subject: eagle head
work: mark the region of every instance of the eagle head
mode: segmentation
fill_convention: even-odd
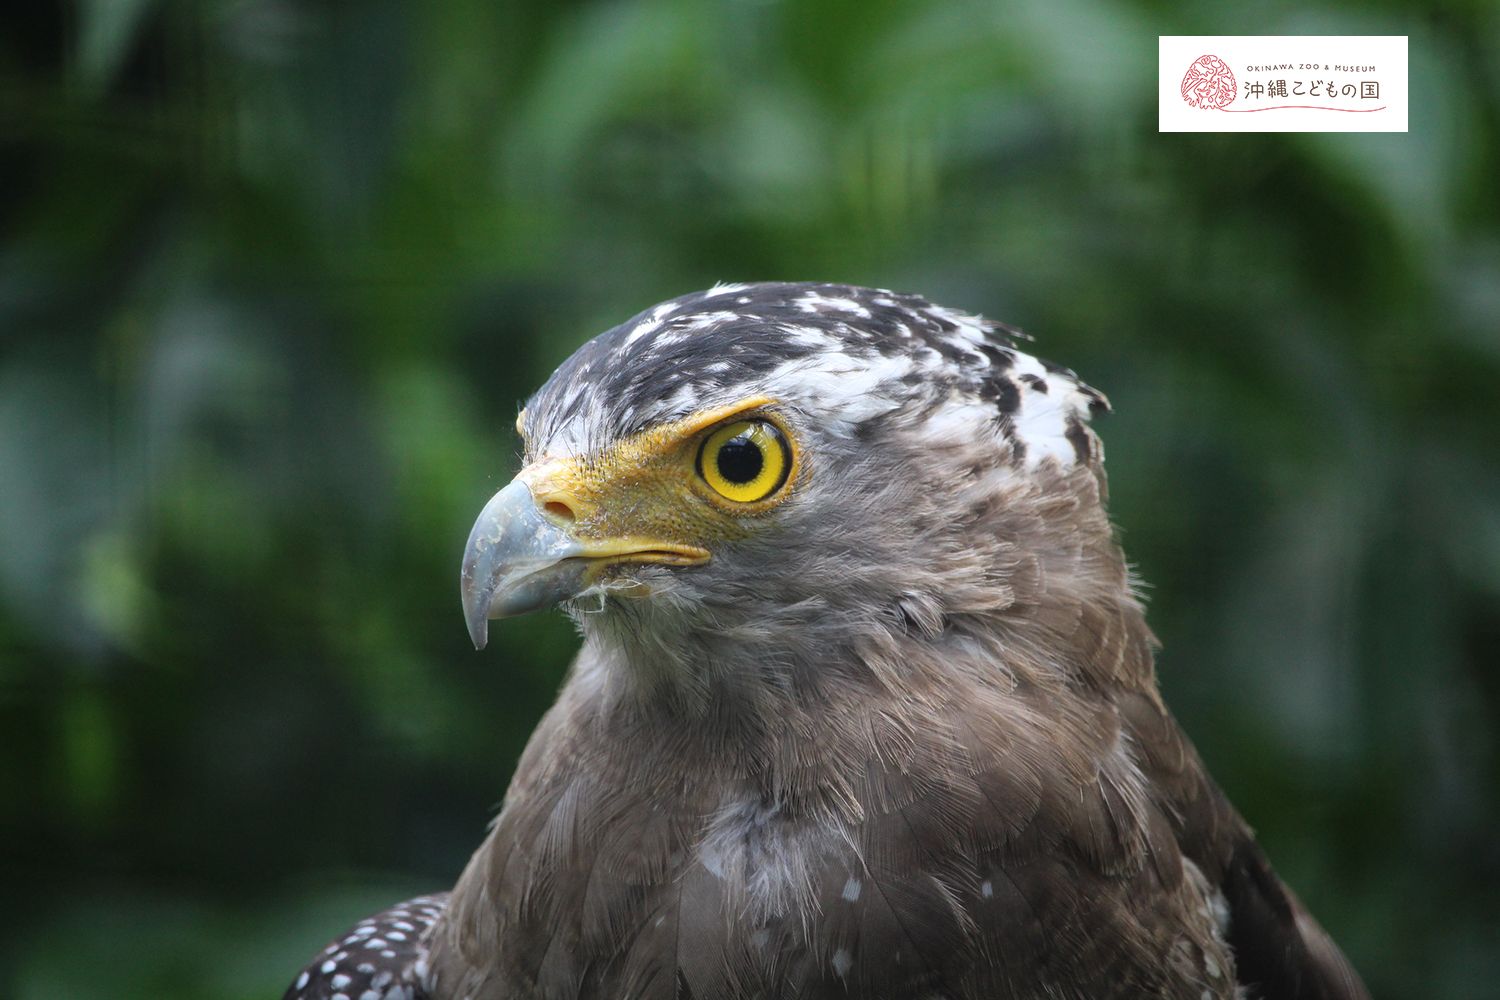
[[[488,620],[562,603],[588,639],[621,651],[636,673],[703,682],[717,676],[793,674],[818,663],[881,665],[901,643],[993,637],[1006,621],[1033,623],[1049,592],[1075,603],[1090,566],[1109,569],[1099,588],[1120,590],[1124,577],[1102,508],[1102,448],[1087,422],[1108,403],[1069,371],[1018,349],[1019,331],[909,295],[843,285],[769,283],[720,286],[661,304],[592,339],[566,361],[527,404],[517,424],[526,446],[523,471],[491,499],[473,528],[463,564],[462,588],[469,629],[477,647],[486,644]]]

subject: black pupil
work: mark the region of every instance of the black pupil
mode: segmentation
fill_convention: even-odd
[[[764,457],[759,446],[745,437],[736,437],[725,443],[718,451],[716,462],[719,473],[728,482],[738,484],[750,483],[759,476],[764,466]]]

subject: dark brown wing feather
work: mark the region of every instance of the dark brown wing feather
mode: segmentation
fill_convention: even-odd
[[[1252,996],[1276,1000],[1367,1000],[1368,994],[1347,960],[1321,927],[1271,869],[1262,851],[1251,839],[1242,840],[1232,858],[1222,887],[1230,910],[1229,940],[1236,954],[1238,976]]]
[[[1337,946],[1278,877],[1247,826],[1202,767],[1191,744],[1159,702],[1141,693],[1123,694],[1116,700],[1145,761],[1148,776],[1169,804],[1175,834],[1184,854],[1194,861],[1223,896],[1228,909],[1227,937],[1234,954],[1237,979],[1253,997],[1268,1000],[1370,1000],[1365,987]]]

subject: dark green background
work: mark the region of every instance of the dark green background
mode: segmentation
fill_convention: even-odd
[[[531,725],[551,699],[575,641],[560,615],[501,623],[483,655],[469,648],[457,599],[458,561],[472,517],[514,469],[516,406],[578,343],[657,301],[729,279],[822,279],[896,287],[1019,325],[1115,402],[1099,428],[1109,448],[1114,516],[1149,593],[1166,696],[1277,863],[1383,998],[1500,997],[1500,10],[1481,2],[1214,3],[1166,0],[616,0],[593,3],[402,0],[10,0],[0,23],[0,998],[275,998],[306,957],[349,920],[411,892],[449,885],[481,835]],[[1412,96],[1409,134],[1161,135],[1155,125],[1157,34],[1409,34]]]

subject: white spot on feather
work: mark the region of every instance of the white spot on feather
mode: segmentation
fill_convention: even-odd
[[[653,317],[638,324],[626,338],[621,346],[627,347],[646,335],[654,331],[659,328],[661,322]]]
[[[1054,457],[1065,467],[1074,464],[1076,456],[1072,443],[1066,438],[1070,419],[1088,422],[1092,398],[1080,391],[1078,381],[1062,373],[1050,372],[1035,356],[1015,351],[1013,367],[1010,374],[1019,391],[1019,406],[1012,419],[1017,435],[1027,445],[1027,465],[1034,465],[1048,457]],[[1030,375],[1042,381],[1048,391],[1043,392],[1027,384],[1019,375]]]
[[[842,898],[847,901],[852,902],[857,902],[860,897],[862,889],[862,882],[858,879],[852,877],[847,880],[842,892]]]
[[[755,923],[812,908],[814,873],[822,864],[827,847],[821,836],[782,821],[776,808],[767,808],[758,798],[742,799],[731,797],[721,807],[700,842],[697,856],[705,868],[725,883],[725,891],[734,907]]]
[[[854,300],[843,297],[822,297],[821,301],[825,308],[854,314],[866,319],[870,318],[872,314],[866,307]]]
[[[832,958],[832,965],[836,974],[843,979],[852,966],[853,960],[851,953],[846,949],[841,948],[836,950]]]
[[[764,377],[762,392],[773,398],[813,405],[825,414],[828,429],[847,434],[854,425],[892,410],[904,393],[899,380],[913,371],[913,360],[903,355],[869,361],[831,353],[785,363]]]

